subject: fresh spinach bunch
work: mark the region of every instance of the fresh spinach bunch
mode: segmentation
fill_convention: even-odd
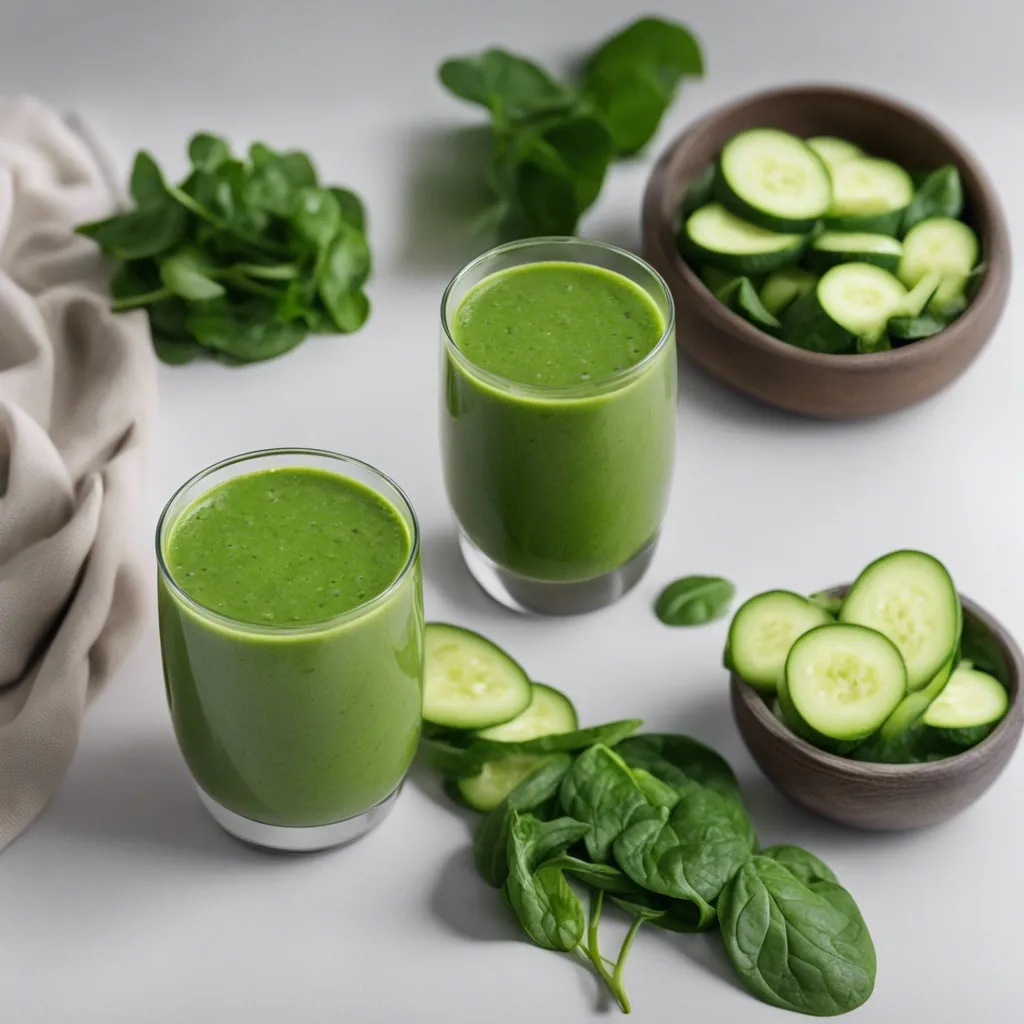
[[[703,60],[699,44],[684,26],[657,18],[643,18],[604,42],[590,57],[577,84],[560,83],[532,61],[498,48],[447,60],[439,67],[440,82],[457,97],[485,108],[491,116],[492,148],[486,179],[496,201],[479,222],[482,228],[495,229],[504,240],[539,235],[573,235],[581,216],[599,196],[607,170],[616,159],[637,154],[653,136],[683,77],[703,74]]]
[[[111,281],[114,311],[146,308],[157,355],[166,363],[186,363],[204,351],[227,363],[250,363],[276,357],[295,347],[311,333],[350,333],[363,326],[371,307],[363,289],[371,268],[371,256],[365,233],[365,213],[359,197],[345,189],[321,186],[310,158],[300,151],[278,152],[259,142],[250,147],[247,160],[236,156],[223,138],[200,132],[189,143],[190,174],[178,185],[168,183],[151,155],[141,150],[135,158],[129,186],[134,209],[103,221],[81,225],[78,232],[95,240],[118,264]]]
[[[524,752],[544,757],[537,769],[479,821],[474,840],[474,860],[483,880],[501,892],[530,939],[546,949],[585,956],[625,1013],[631,1010],[623,972],[637,932],[644,923],[683,934],[719,927],[725,947],[740,978],[758,997],[776,1005],[814,1015],[831,1015],[855,1009],[872,994],[876,958],[869,933],[855,902],[824,863],[800,847],[783,845],[760,849],[733,770],[717,752],[685,735],[636,733],[642,722],[629,720],[512,744],[483,740],[464,733],[444,730],[423,741],[430,764],[450,781],[478,771],[486,762]],[[633,918],[615,962],[600,953],[599,926],[606,898]],[[588,916],[577,891],[581,887],[591,892]]]

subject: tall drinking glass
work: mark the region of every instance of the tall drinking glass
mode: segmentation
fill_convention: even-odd
[[[159,621],[166,692],[177,740],[206,807],[226,830],[247,842],[288,851],[318,849],[351,840],[379,823],[392,808],[415,752],[420,731],[423,664],[423,617],[419,530],[412,506],[394,482],[363,462],[327,452],[283,449],[246,454],[212,466],[185,483],[168,502],[157,527]]]
[[[449,284],[442,301],[443,383],[441,433],[446,489],[458,523],[460,548],[469,571],[487,593],[510,608],[553,614],[589,611],[618,599],[640,580],[653,555],[667,503],[674,460],[677,381],[673,299],[659,274],[638,257],[607,244],[576,238],[536,238],[500,246],[467,265]]]

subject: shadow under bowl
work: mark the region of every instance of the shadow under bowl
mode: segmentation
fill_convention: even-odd
[[[787,411],[824,419],[855,419],[891,412],[918,402],[944,389],[967,369],[995,330],[1007,302],[1011,273],[1011,253],[1006,219],[989,178],[965,145],[927,116],[885,96],[839,86],[803,86],[758,93],[711,112],[676,139],[660,157],[649,180],[643,203],[643,256],[666,278],[677,309],[677,339],[680,350],[711,375],[743,394]],[[978,233],[986,269],[979,291],[968,309],[940,334],[890,351],[859,355],[836,355],[807,351],[771,337],[720,303],[678,252],[676,237],[678,208],[688,188],[713,164],[726,141],[738,132],[755,127],[776,127],[803,137],[834,135],[850,140],[872,155],[891,159],[912,170],[931,170],[951,162],[959,169],[965,196],[965,219]]]
[[[984,630],[999,647],[1007,665],[1010,705],[1005,717],[986,739],[966,751],[943,760],[917,764],[884,764],[856,761],[820,750],[792,732],[776,718],[760,693],[733,674],[730,686],[732,711],[741,736],[758,766],[779,791],[800,805],[842,824],[868,830],[903,830],[936,824],[952,817],[970,806],[990,787],[1008,764],[1024,729],[1024,702],[1020,699],[1024,665],[1019,647],[1005,628],[976,604],[961,596],[965,619]],[[835,590],[842,595],[848,587]]]

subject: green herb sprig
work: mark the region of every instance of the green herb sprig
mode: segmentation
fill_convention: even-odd
[[[371,269],[371,256],[365,233],[365,212],[359,197],[346,189],[320,186],[312,160],[300,151],[278,152],[259,142],[252,145],[245,160],[234,155],[225,139],[200,132],[188,144],[191,172],[178,186],[168,183],[154,159],[142,150],[136,155],[129,183],[134,209],[102,221],[81,225],[78,232],[96,241],[118,264],[110,282],[114,311],[147,309],[156,353],[165,363],[184,364],[204,351],[227,363],[251,363],[279,356],[298,345],[311,333],[349,333],[360,329],[371,309],[363,288]]]
[[[492,150],[485,178],[496,200],[477,225],[507,239],[540,235],[574,235],[581,215],[598,199],[608,168],[616,159],[638,154],[654,135],[683,78],[703,75],[701,47],[690,31],[677,23],[645,17],[605,41],[590,57],[577,84],[560,83],[532,61],[498,48],[447,60],[439,67],[440,82],[457,97],[485,108],[491,114]]]

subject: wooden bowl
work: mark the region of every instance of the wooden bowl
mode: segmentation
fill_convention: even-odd
[[[1006,766],[1024,730],[1024,701],[1020,700],[1024,666],[1020,649],[1005,628],[977,605],[961,597],[965,618],[971,619],[989,633],[1000,646],[1008,667],[1010,706],[1003,720],[985,740],[967,751],[944,760],[919,764],[894,765],[859,762],[825,752],[792,733],[774,716],[764,698],[753,688],[732,674],[730,691],[733,715],[746,746],[763,772],[783,794],[805,807],[842,824],[870,830],[902,830],[935,824],[955,816],[979,798],[993,783]]]
[[[679,349],[715,377],[744,394],[789,411],[825,419],[852,419],[894,411],[936,394],[964,372],[993,333],[1007,301],[1011,272],[1011,255],[1005,216],[987,175],[963,144],[926,116],[886,97],[843,87],[817,86],[786,88],[760,93],[713,111],[676,139],[657,162],[645,192],[642,224],[644,257],[663,275],[675,298]],[[804,137],[825,134],[847,138],[874,155],[889,158],[910,168],[933,169],[948,162],[958,165],[966,198],[965,218],[978,231],[987,271],[978,293],[968,310],[940,334],[895,350],[865,355],[832,355],[801,350],[762,332],[719,302],[678,254],[675,233],[679,204],[690,185],[713,163],[725,142],[738,131],[759,126],[777,127]]]

